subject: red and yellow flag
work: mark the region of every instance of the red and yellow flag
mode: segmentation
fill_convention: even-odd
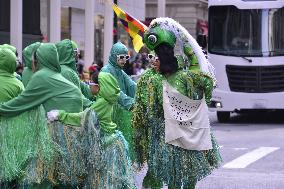
[[[117,6],[116,4],[112,3],[112,7],[118,18],[122,23],[126,32],[131,36],[134,48],[134,49],[137,53],[141,49],[144,44],[143,43],[143,35],[145,31],[147,28],[147,26],[142,23],[138,20],[130,15],[126,12]]]

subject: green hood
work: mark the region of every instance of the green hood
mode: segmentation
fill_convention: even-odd
[[[65,65],[71,68],[75,71],[77,72],[76,67],[76,60],[75,60],[73,44],[72,44],[71,40],[67,39],[64,39],[56,44],[56,47],[58,52],[60,65]]]
[[[112,65],[117,68],[118,68],[122,69],[117,65],[117,55],[124,54],[128,54],[128,50],[126,46],[120,42],[117,42],[117,43],[113,45],[111,49],[109,58],[108,63]]]
[[[98,95],[103,98],[111,104],[112,104],[116,103],[120,94],[120,88],[119,88],[117,80],[109,73],[104,72],[100,72],[98,78],[98,82],[100,86],[100,90]]]
[[[8,44],[3,44],[2,46],[1,44],[0,49],[1,47],[4,48],[11,50],[14,54],[15,53],[16,55],[16,50],[17,52],[16,47],[13,46]]]
[[[61,69],[59,63],[58,55],[56,47],[53,43],[42,43],[39,47],[36,52],[36,56],[38,60],[39,66],[40,69],[44,67],[45,67],[57,72],[61,72]]]
[[[23,58],[25,65],[25,67],[27,67],[31,69],[32,69],[32,60],[33,54],[37,49],[40,45],[41,43],[39,42],[35,42],[37,43],[34,43],[26,47],[23,51]]]
[[[5,72],[12,74],[15,72],[17,64],[16,61],[16,57],[15,53],[14,53],[10,50],[7,48],[0,48],[0,71]]]

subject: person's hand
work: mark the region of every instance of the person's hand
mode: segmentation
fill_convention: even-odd
[[[48,112],[47,113],[47,117],[49,122],[52,122],[58,120],[59,112],[59,110],[52,110]]]
[[[185,44],[183,50],[185,55],[189,58],[193,55],[194,55],[194,53],[192,49],[189,45]]]

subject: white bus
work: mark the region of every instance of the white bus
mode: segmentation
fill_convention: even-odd
[[[208,44],[208,56],[209,60],[214,66],[216,71],[217,87],[213,92],[212,101],[210,109],[217,112],[218,122],[225,122],[229,120],[231,112],[239,112],[258,109],[266,110],[271,109],[284,109],[284,0],[209,0],[209,21]]]

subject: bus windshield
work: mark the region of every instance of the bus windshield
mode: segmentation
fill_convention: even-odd
[[[261,37],[261,23],[262,13],[261,9],[255,9],[251,10],[247,9],[243,10],[239,9],[234,6],[211,6],[209,9],[209,38],[208,51],[213,54],[217,54],[235,56],[262,56]],[[283,50],[283,43],[278,43],[277,49],[280,45]],[[280,28],[280,22],[274,27]],[[282,31],[283,31],[283,26],[281,26]]]
[[[284,8],[280,8],[282,9],[270,9],[269,14],[269,46],[270,56],[277,56],[284,55]]]

